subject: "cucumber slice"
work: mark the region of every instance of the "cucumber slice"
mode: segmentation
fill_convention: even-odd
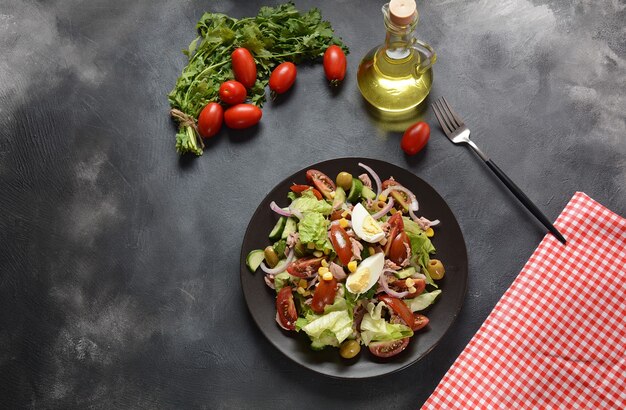
[[[363,198],[372,200],[376,198],[376,193],[366,186],[363,186],[362,188],[361,195]]]
[[[341,203],[342,205],[346,200],[346,194],[343,188],[339,187],[337,187],[335,191],[335,196],[333,202],[333,209],[341,207]]]
[[[262,250],[257,249],[250,251],[250,252],[247,256],[246,260],[246,264],[252,273],[254,273],[259,267],[261,263],[264,259],[264,251]]]
[[[400,279],[404,279],[413,275],[416,273],[416,269],[414,267],[410,266],[406,268],[399,271],[395,272],[396,277]]]
[[[276,240],[280,238],[286,225],[287,217],[281,216],[276,223],[269,235],[270,240]]]
[[[354,204],[355,203],[360,199],[363,187],[363,186],[362,182],[358,179],[357,178],[353,178],[351,188],[349,194],[347,198],[348,201]]]
[[[293,233],[297,231],[297,223],[295,219],[293,218],[287,218],[286,223],[282,232],[281,239],[286,239],[289,235],[289,234]]]

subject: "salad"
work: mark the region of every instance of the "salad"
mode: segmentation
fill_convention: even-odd
[[[438,221],[415,215],[419,208],[416,195],[391,177],[382,181],[375,171],[363,163],[358,164],[365,172],[356,177],[345,171],[338,174],[334,181],[321,171],[310,169],[306,172],[307,185],[293,184],[286,196],[286,207],[271,202],[270,207],[277,215],[277,222],[269,234],[271,245],[250,251],[246,259],[247,266],[253,272],[262,269],[265,283],[276,292],[276,323],[287,332],[305,332],[310,339],[312,348],[318,350],[331,346],[339,348],[340,356],[347,359],[355,358],[365,345],[374,356],[390,357],[402,352],[416,333],[428,325],[429,319],[421,312],[433,303],[441,292],[435,281],[444,278],[445,270],[441,261],[430,257],[435,251],[431,239]]]

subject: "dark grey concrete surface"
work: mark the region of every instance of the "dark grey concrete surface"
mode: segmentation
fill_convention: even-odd
[[[543,229],[468,148],[453,146],[439,130],[429,109],[423,117],[434,128],[427,149],[416,157],[406,158],[399,147],[400,134],[369,116],[357,90],[355,76],[359,59],[384,36],[379,1],[297,1],[300,10],[317,5],[351,48],[347,80],[338,94],[328,91],[321,66],[301,66],[295,88],[278,103],[267,103],[260,128],[247,138],[225,129],[209,143],[203,157],[179,159],[174,149],[175,128],[168,117],[167,95],[186,61],[180,51],[194,38],[194,24],[206,9],[239,16],[254,15],[261,2],[207,1],[7,1],[0,3],[0,383],[0,407],[5,408],[419,408],[507,288],[543,236]],[[304,165],[340,156],[371,156],[408,168],[436,188],[454,211],[464,232],[471,263],[466,303],[447,336],[422,362],[382,379],[337,382],[294,365],[268,343],[251,320],[241,293],[238,274],[241,239],[255,206],[275,184]],[[576,191],[583,191],[619,214],[626,214],[626,46],[624,1],[455,0],[444,2],[418,2],[421,16],[419,35],[439,52],[431,100],[444,94],[471,126],[473,138],[553,220]]]

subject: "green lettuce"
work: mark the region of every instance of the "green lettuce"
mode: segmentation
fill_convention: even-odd
[[[304,214],[298,225],[298,229],[300,240],[305,245],[312,243],[314,244],[316,249],[324,250],[327,240],[327,220],[320,212],[309,212]]]
[[[323,200],[318,200],[313,193],[309,190],[302,193],[300,197],[295,198],[290,205],[290,209],[298,211],[303,214],[310,212],[315,212],[319,213],[323,215],[329,215],[332,211],[332,205],[327,202]]]
[[[322,349],[326,346],[332,346],[337,347],[346,339],[352,335],[352,329],[353,319],[348,305],[345,299],[341,297],[336,297],[335,302],[331,306],[326,306],[322,315],[312,314],[307,314],[306,317],[299,317],[296,322],[296,330],[303,330],[310,338],[312,342],[311,347],[316,350]]]
[[[425,292],[412,299],[404,300],[407,305],[413,312],[420,311],[424,309],[433,304],[438,295],[441,293],[441,290],[437,290],[430,292]]]
[[[277,293],[286,285],[288,285],[296,280],[300,279],[296,277],[291,275],[287,272],[283,272],[274,276],[274,283],[275,289]]]
[[[368,346],[371,341],[390,341],[412,336],[413,332],[408,326],[401,324],[392,324],[383,319],[381,314],[383,306],[385,306],[383,302],[378,303],[376,306],[370,302],[367,307],[368,313],[365,314],[361,323],[361,338],[364,344]]]

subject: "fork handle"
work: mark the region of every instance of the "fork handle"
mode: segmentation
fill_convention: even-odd
[[[565,245],[566,240],[547,218],[539,209],[523,192],[494,162],[490,159],[484,161],[496,175],[528,210],[561,242]]]

